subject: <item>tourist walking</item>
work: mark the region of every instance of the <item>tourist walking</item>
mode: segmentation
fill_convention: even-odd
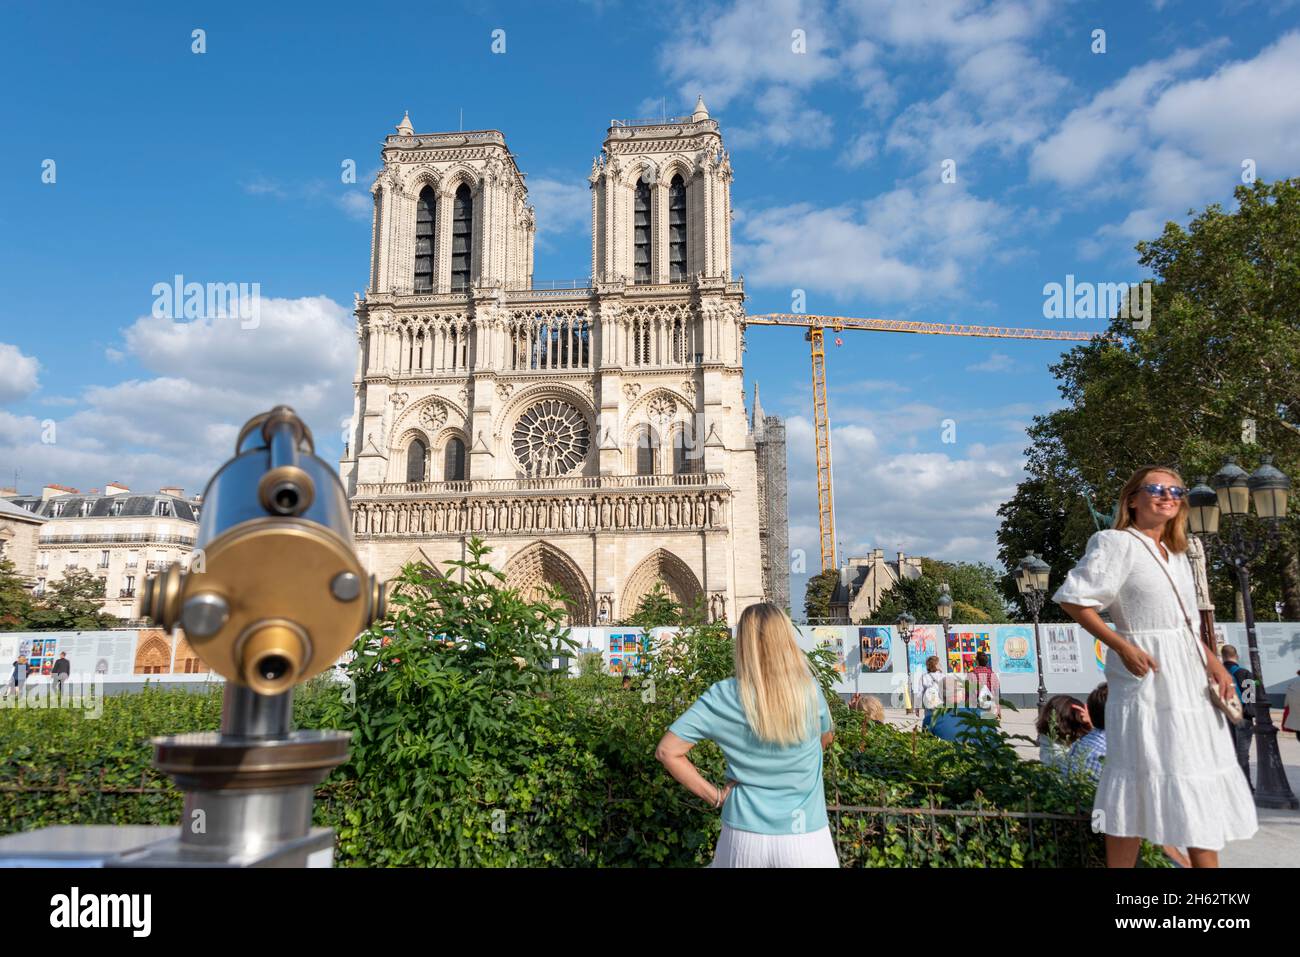
[[[839,867],[828,821],[822,774],[823,750],[833,739],[829,709],[804,653],[798,648],[791,619],[776,605],[764,603],[750,606],[740,616],[733,645],[735,676],[715,683],[672,724],[656,747],[656,755],[671,775],[689,791],[722,812],[722,827],[712,867]],[[717,743],[725,757],[728,779],[724,785],[705,780],[687,756],[694,745],[705,738]]]
[[[1187,557],[1187,492],[1179,475],[1171,469],[1148,465],[1134,472],[1121,491],[1114,527],[1092,535],[1084,556],[1052,598],[1078,623],[1109,648],[1105,669],[1110,694],[1106,707],[1107,754],[1096,793],[1097,829],[1105,833],[1108,866],[1134,867],[1142,837],[1155,844],[1187,847],[1193,867],[1216,867],[1219,851],[1227,841],[1249,838],[1258,828],[1253,800],[1236,762],[1227,730],[1228,721],[1210,697],[1232,695],[1232,679],[1214,654],[1207,654],[1187,610],[1197,608],[1191,567]],[[1108,610],[1117,628],[1111,630],[1099,615]]]
[[[1233,679],[1235,695],[1242,704],[1243,716],[1246,720],[1239,724],[1229,724],[1229,729],[1233,742],[1237,760],[1253,792],[1250,774],[1250,748],[1253,736],[1253,722],[1255,711],[1253,704],[1255,691],[1253,673],[1239,664],[1237,649],[1233,645],[1225,644],[1220,653],[1225,668]]]
[[[968,674],[967,682],[968,694],[967,704],[978,709],[983,717],[1002,719],[1000,680],[991,667],[989,655],[983,651],[975,655],[975,665]]]
[[[943,673],[940,669],[940,659],[936,656],[928,656],[925,662],[926,671],[917,673],[913,680],[913,703],[919,703],[923,713],[922,730],[928,730],[933,722],[933,712],[944,706],[943,689]]]
[[[67,658],[66,652],[61,652],[59,657],[54,663],[51,670],[51,676],[56,688],[57,694],[61,697],[63,687],[70,675],[70,662]]]
[[[28,672],[28,660],[26,656],[20,654],[12,665],[11,677],[5,687],[4,695],[6,699],[12,691],[16,691],[21,702],[24,693]]]

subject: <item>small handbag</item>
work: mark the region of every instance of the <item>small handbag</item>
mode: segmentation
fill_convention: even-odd
[[[1217,684],[1209,679],[1206,688],[1206,693],[1212,705],[1221,712],[1234,726],[1244,723],[1244,715],[1242,703],[1236,695],[1223,696]],[[1173,591],[1186,624],[1200,655],[1203,664],[1208,667],[1208,659],[1204,645],[1191,622],[1177,588],[1165,564],[1155,554],[1150,555],[1162,570]],[[1127,531],[1141,539],[1146,537],[1128,527]],[[1150,546],[1143,542],[1144,547],[1150,554]]]

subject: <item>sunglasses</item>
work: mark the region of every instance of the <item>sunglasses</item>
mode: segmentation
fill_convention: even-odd
[[[1138,487],[1155,498],[1161,498],[1167,492],[1172,499],[1176,500],[1180,500],[1187,494],[1187,488],[1176,485],[1167,485],[1155,483],[1156,484],[1145,484]]]

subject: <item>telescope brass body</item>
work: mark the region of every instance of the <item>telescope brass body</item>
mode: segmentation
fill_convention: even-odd
[[[174,564],[145,582],[140,612],[168,630],[181,625],[197,655],[217,673],[260,694],[277,695],[329,668],[361,632],[384,613],[382,587],[363,569],[352,548],[349,509],[341,483],[326,463],[315,456],[311,432],[288,407],[280,406],[249,421],[240,432],[235,456],[218,471],[205,489],[195,553],[189,572]]]

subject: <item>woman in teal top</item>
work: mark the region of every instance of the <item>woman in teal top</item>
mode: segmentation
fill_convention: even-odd
[[[722,810],[722,829],[712,867],[839,866],[827,819],[822,774],[822,751],[834,739],[828,708],[804,654],[798,647],[790,618],[774,604],[757,604],[745,609],[737,626],[734,647],[735,676],[712,685],[665,733],[655,752],[670,774],[692,793]],[[687,756],[693,745],[705,738],[716,741],[726,758],[728,779],[725,788],[706,781]]]

